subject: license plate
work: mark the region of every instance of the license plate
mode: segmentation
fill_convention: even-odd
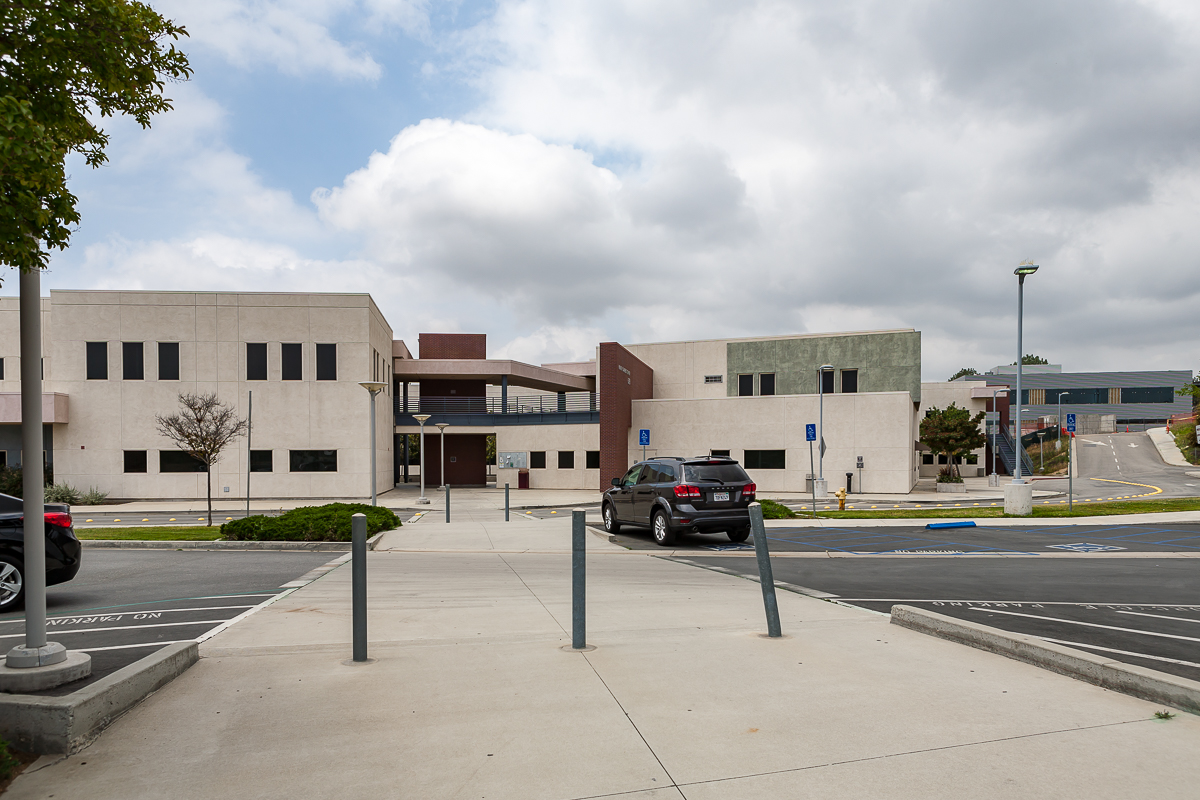
[[[728,502],[730,499],[730,494],[727,490],[726,492],[713,492],[713,502]]]

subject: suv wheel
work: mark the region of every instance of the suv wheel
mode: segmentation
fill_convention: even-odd
[[[747,541],[750,534],[750,527],[744,527],[742,528],[734,529],[727,532],[728,537],[731,542],[740,543]]]
[[[652,530],[654,538],[657,544],[661,546],[671,546],[675,544],[676,533],[671,529],[665,513],[661,511],[655,511],[652,522]]]
[[[21,562],[9,556],[0,555],[0,612],[8,611],[16,607],[22,602],[24,593],[23,572],[23,566]]]
[[[621,527],[615,516],[615,512],[611,503],[605,503],[603,510],[603,520],[605,531],[610,534],[615,534],[619,533]]]

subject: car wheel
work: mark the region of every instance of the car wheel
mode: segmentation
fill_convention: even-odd
[[[607,533],[611,534],[615,534],[619,533],[621,527],[615,516],[614,508],[610,503],[605,503],[603,511],[603,517],[604,527]]]
[[[750,528],[746,527],[737,529],[730,530],[727,534],[731,542],[740,543],[747,541],[750,534]]]
[[[655,511],[652,522],[652,530],[654,538],[657,544],[661,546],[671,546],[675,544],[676,535],[669,525],[666,515],[661,511]]]
[[[23,600],[24,591],[23,572],[23,564],[14,558],[7,556],[0,556],[0,612],[7,611],[18,606]]]

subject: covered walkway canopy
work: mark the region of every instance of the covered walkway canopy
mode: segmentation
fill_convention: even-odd
[[[557,392],[595,391],[595,375],[578,375],[510,360],[484,359],[427,359],[393,358],[395,379],[404,382],[413,382],[441,380],[483,381],[491,385],[518,386],[544,391]]]

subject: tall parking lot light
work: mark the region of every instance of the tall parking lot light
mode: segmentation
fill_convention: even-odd
[[[1039,269],[1039,265],[1026,262],[1018,266],[1013,272],[1018,278],[1018,317],[1017,340],[1016,405],[1017,409],[1015,417],[1015,435],[1018,451],[1016,460],[1014,483],[1019,484],[1025,483],[1021,476],[1021,449],[1022,425],[1021,406],[1024,401],[1022,393],[1023,353],[1023,288],[1025,277],[1033,274]]]
[[[420,426],[420,441],[419,466],[421,478],[421,487],[420,496],[417,501],[418,504],[429,504],[430,501],[425,497],[425,457],[424,434],[424,425],[432,415],[426,414],[417,414],[413,416]]]
[[[823,469],[823,456],[825,449],[823,434],[823,375],[827,372],[832,372],[835,368],[831,365],[827,364],[818,367],[819,410],[819,435],[818,450],[819,454],[818,469],[818,478],[824,482]]]
[[[1069,395],[1069,392],[1060,392],[1058,395],[1058,408],[1057,425],[1056,450],[1061,448],[1061,439],[1065,425],[1062,413],[1062,397],[1065,395]]]
[[[371,503],[372,507],[377,505],[376,477],[377,469],[376,424],[376,413],[375,402],[376,396],[386,388],[386,384],[381,382],[372,382],[368,381],[358,384],[368,391],[370,398],[370,423]]]
[[[445,474],[445,429],[450,423],[441,422],[436,424],[441,434],[441,459],[440,476],[442,479],[442,488],[445,489],[448,484]]]

